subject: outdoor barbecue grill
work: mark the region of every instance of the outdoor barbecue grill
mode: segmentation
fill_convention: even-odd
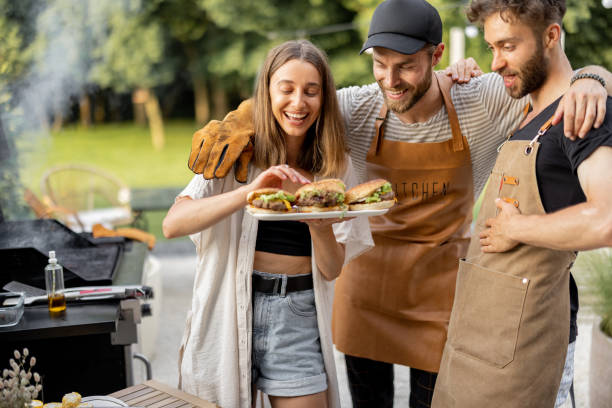
[[[11,281],[16,281],[36,287],[44,289],[45,285],[43,271],[48,261],[48,252],[53,249],[58,255],[60,262],[64,268],[64,279],[67,287],[94,285],[110,285],[124,249],[125,243],[123,238],[117,237],[93,239],[88,235],[77,234],[57,221],[50,219],[40,219],[38,220],[12,221],[0,222],[0,264],[4,266],[0,271],[0,287]]]
[[[66,393],[76,391],[86,395],[104,395],[133,384],[133,358],[132,345],[138,342],[137,326],[141,323],[141,317],[151,311],[137,299],[110,299],[106,300],[87,300],[69,302],[65,314],[58,318],[51,318],[45,303],[27,306],[20,323],[12,327],[0,327],[0,369],[7,365],[14,349],[22,350],[26,346],[37,359],[36,369],[43,377],[43,391],[46,402],[56,400]],[[0,263],[4,266],[0,270],[0,288],[13,281],[41,289],[45,287],[43,270],[48,262],[48,250],[55,250],[64,269],[66,287],[109,285],[141,284],[147,249],[145,244],[118,237],[95,239],[89,234],[78,234],[54,220],[0,221]]]
[[[132,345],[139,342],[138,326],[142,317],[151,313],[150,307],[137,298],[124,299],[69,301],[65,313],[59,317],[50,317],[46,303],[39,302],[26,306],[18,325],[0,328],[0,369],[7,367],[13,351],[26,347],[37,360],[35,369],[43,378],[43,397],[45,401],[58,401],[65,393],[77,391],[83,395],[104,395],[133,385],[133,358],[143,359],[150,374],[150,366],[146,358],[132,351]],[[148,250],[145,244],[120,237],[94,239],[90,233],[75,233],[54,219],[7,221],[0,207],[0,287],[16,282],[33,291],[45,289],[44,269],[48,262],[48,251],[55,250],[64,269],[66,287],[113,285],[142,285],[151,272],[152,261],[147,261]]]

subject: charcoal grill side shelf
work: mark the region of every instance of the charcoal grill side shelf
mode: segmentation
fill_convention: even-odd
[[[118,315],[118,301],[107,303],[98,302],[85,304],[69,303],[67,309],[63,315],[51,318],[46,305],[34,306],[27,306],[20,322],[13,327],[0,327],[0,345],[3,341],[42,339],[108,333],[115,332]]]

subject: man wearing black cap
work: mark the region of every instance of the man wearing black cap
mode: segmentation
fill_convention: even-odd
[[[424,0],[386,0],[377,7],[371,22],[368,38],[362,50],[372,49],[375,84],[341,89],[337,93],[346,128],[347,139],[354,165],[361,179],[385,178],[392,182],[399,203],[383,216],[370,218],[376,247],[348,264],[336,282],[333,323],[334,343],[346,356],[349,385],[355,407],[388,407],[393,405],[393,363],[411,367],[410,407],[428,407],[431,401],[453,302],[458,259],[466,253],[474,197],[481,192],[496,156],[496,148],[520,121],[527,99],[514,99],[506,94],[503,81],[498,74],[485,74],[464,85],[453,85],[449,79],[432,71],[443,55],[442,24],[436,9]],[[194,135],[190,168],[206,177],[222,177],[235,166],[235,177],[246,180],[245,161],[236,159],[250,138],[218,138],[219,126],[217,121],[214,127],[205,127]],[[576,81],[572,88],[581,94],[593,107],[606,93],[587,82]],[[252,108],[243,102],[237,115],[230,114],[221,125],[231,127],[234,136],[247,134],[248,122],[233,120]],[[567,113],[576,108],[577,99],[566,98],[564,105]],[[594,119],[586,119],[589,129]],[[574,129],[582,131],[582,122]]]
[[[500,77],[490,74],[476,78],[466,85],[452,87],[449,79],[433,72],[443,53],[442,24],[436,9],[423,0],[387,0],[376,8],[371,22],[368,38],[361,51],[372,50],[373,71],[377,84],[339,90],[338,96],[347,129],[348,139],[355,166],[365,179],[383,178],[391,181],[398,199],[398,204],[383,216],[370,219],[376,247],[346,266],[336,283],[333,321],[334,344],[345,353],[349,384],[355,407],[393,406],[393,364],[410,366],[410,407],[429,407],[438,371],[453,299],[458,259],[467,248],[474,194],[481,191],[495,156],[495,149],[515,125],[526,102],[514,100],[506,95]]]
[[[345,353],[350,387],[355,407],[393,406],[393,363],[411,367],[410,407],[429,407],[439,367],[454,295],[458,259],[466,253],[474,197],[482,190],[496,156],[496,149],[519,122],[528,100],[511,98],[505,91],[502,78],[494,73],[472,79],[467,85],[455,85],[431,71],[443,54],[441,19],[434,7],[422,0],[388,0],[377,6],[371,22],[368,38],[361,51],[372,50],[375,84],[338,90],[338,97],[345,122],[354,165],[365,179],[384,178],[392,182],[399,203],[383,216],[370,219],[376,247],[346,266],[336,284],[333,321],[334,342],[339,350]],[[606,92],[600,86],[596,90],[604,99]]]

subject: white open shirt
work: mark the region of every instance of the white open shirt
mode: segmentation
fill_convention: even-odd
[[[258,221],[242,209],[205,230],[190,236],[196,247],[197,255],[197,268],[194,284],[192,306],[187,318],[186,325],[179,353],[179,388],[223,407],[251,407],[251,339],[252,317],[251,280]],[[315,299],[321,346],[328,382],[328,405],[332,408],[339,408],[340,404],[331,333],[331,323],[334,281],[326,281],[317,268],[313,250],[312,267]],[[334,224],[334,231],[337,240],[345,245],[345,264],[365,251],[374,246],[367,217],[358,217],[350,221]],[[186,196],[197,199],[232,191],[241,186],[232,172],[222,179],[207,180],[197,174],[179,196]],[[359,183],[348,156],[348,166],[343,180],[349,188]],[[262,171],[250,165],[248,183]]]

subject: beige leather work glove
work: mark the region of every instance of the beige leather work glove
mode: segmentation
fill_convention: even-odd
[[[192,138],[192,145],[188,165],[195,174],[203,174],[204,179],[224,178],[235,163],[235,176],[236,180],[243,183],[247,182],[248,166],[253,154],[254,127],[253,120],[253,104],[252,99],[247,99],[241,103],[237,109],[227,114],[223,121],[213,120],[201,129],[195,132]]]

